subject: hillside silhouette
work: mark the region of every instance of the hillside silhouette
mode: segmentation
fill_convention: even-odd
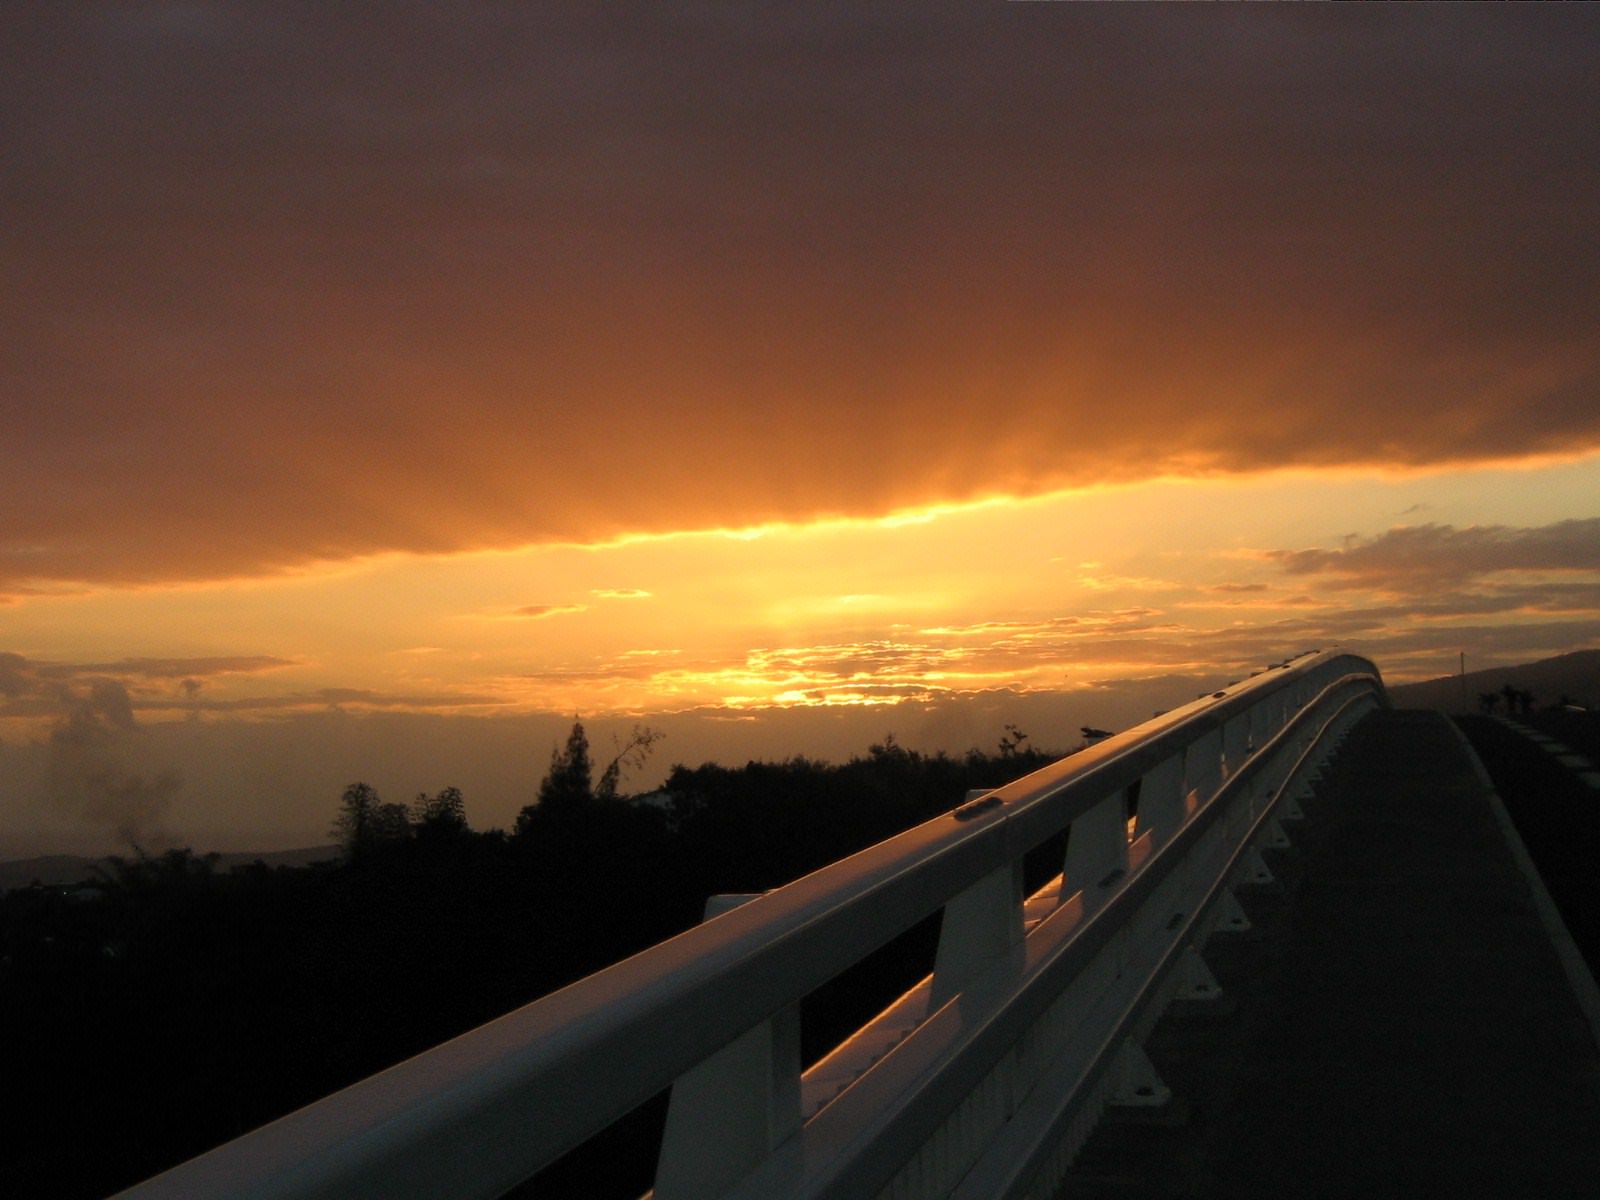
[[[1565,697],[1587,709],[1600,711],[1600,649],[1581,650],[1517,666],[1487,668],[1415,683],[1392,685],[1387,689],[1395,707],[1435,708],[1452,713],[1479,711],[1481,695],[1501,693],[1507,686],[1533,693],[1532,707],[1549,707]]]

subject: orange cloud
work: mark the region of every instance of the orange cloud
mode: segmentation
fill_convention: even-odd
[[[511,611],[510,616],[522,618],[539,619],[562,615],[567,615],[579,613],[586,611],[586,606],[580,605],[558,605],[543,604],[521,606]]]

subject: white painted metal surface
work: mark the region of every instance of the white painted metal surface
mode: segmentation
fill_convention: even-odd
[[[1108,1102],[1158,1096],[1139,1047],[1168,999],[1216,986],[1198,954],[1209,933],[1246,920],[1229,889],[1267,872],[1258,848],[1282,838],[1306,779],[1351,723],[1384,697],[1376,669],[1366,659],[1333,652],[1304,654],[959,806],[952,812],[725,913],[686,933],[123,1193],[129,1200],[296,1197],[496,1197],[678,1079],[684,1081],[663,1153],[658,1200],[809,1197],[1046,1197]],[[944,912],[935,973],[801,1078],[794,1015],[800,999],[921,919]],[[1029,849],[1070,827],[1064,873],[1031,898],[1022,896],[1021,861]]]

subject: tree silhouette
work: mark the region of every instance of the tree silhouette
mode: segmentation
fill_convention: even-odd
[[[371,830],[374,840],[378,842],[393,842],[405,840],[412,832],[410,813],[406,805],[395,802],[379,804],[371,822]]]
[[[580,810],[593,801],[592,764],[587,736],[581,720],[575,720],[564,748],[552,750],[550,768],[539,789],[537,806],[549,814],[566,813]]]
[[[354,858],[368,850],[375,839],[375,825],[380,804],[378,793],[368,784],[358,781],[347,786],[342,795],[339,810],[330,833],[348,858]]]
[[[869,744],[868,755],[870,761],[881,764],[888,763],[904,763],[910,760],[910,753],[900,746],[893,731],[887,733],[882,743]]]
[[[1002,758],[1012,758],[1022,753],[1022,744],[1028,740],[1028,735],[1024,732],[1014,723],[1008,723],[1004,726],[1005,732],[999,743],[999,753]]]
[[[432,797],[420,792],[412,808],[411,819],[416,831],[421,835],[431,836],[460,834],[468,831],[462,794],[459,788],[452,786],[443,789]]]
[[[356,782],[346,787],[331,833],[349,860],[367,856],[378,844],[405,840],[411,833],[410,815],[404,803],[382,803],[376,790],[364,782]]]
[[[602,772],[594,794],[598,800],[612,800],[616,798],[622,771],[626,768],[637,769],[643,765],[656,743],[665,736],[662,732],[635,724],[626,743],[618,743],[619,750]]]

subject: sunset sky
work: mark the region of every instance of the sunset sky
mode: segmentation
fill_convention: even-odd
[[[1205,7],[979,3],[744,5],[165,3],[8,3],[0,31],[0,856],[145,844],[264,849],[322,841],[344,784],[365,778],[390,800],[458,784],[475,827],[507,825],[536,789],[554,743],[581,713],[601,754],[637,721],[666,734],[639,787],[679,761],[848,756],[889,732],[917,750],[991,748],[1011,721],[1047,748],[1070,748],[1082,723],[1120,728],[1285,654],[1338,643],[1373,657],[1394,683],[1600,645],[1600,9],[1586,6]]]

